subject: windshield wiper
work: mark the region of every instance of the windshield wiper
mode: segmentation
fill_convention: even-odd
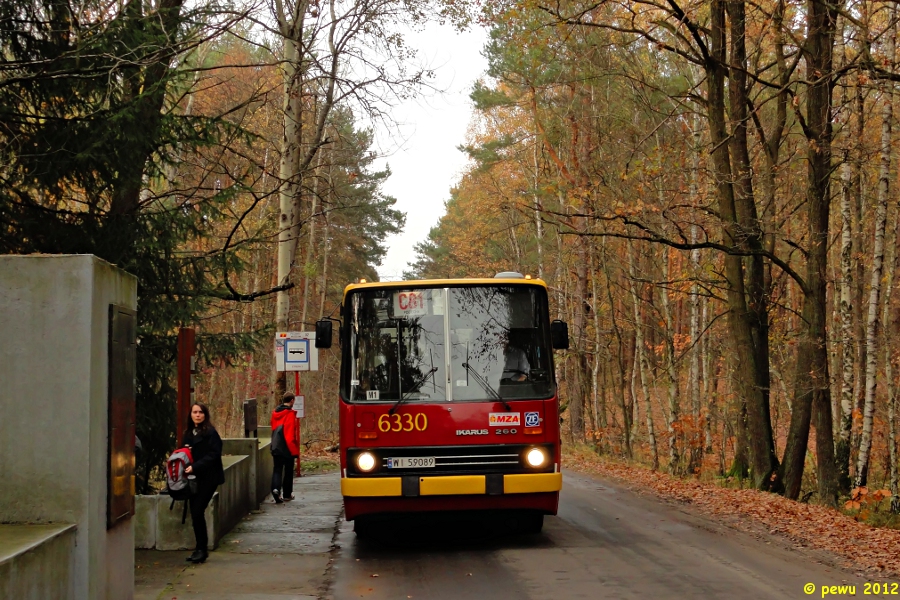
[[[419,379],[411,386],[412,389],[401,397],[393,406],[390,410],[388,414],[393,415],[395,410],[407,399],[411,397],[411,395],[418,392],[418,389],[425,381],[428,377],[433,375],[438,369],[438,367],[433,367],[430,370],[420,375]]]
[[[512,412],[512,408],[506,400],[502,398],[500,394],[491,386],[489,382],[484,379],[468,362],[464,362],[462,365],[482,387],[487,392],[494,397],[495,400],[502,402],[507,412]]]

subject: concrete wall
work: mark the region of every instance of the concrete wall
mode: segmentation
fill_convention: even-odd
[[[189,510],[184,524],[181,523],[184,506],[182,502],[176,502],[172,507],[172,500],[166,495],[144,496],[151,499],[152,504],[155,499],[157,528],[153,546],[148,547],[160,550],[186,550],[196,548],[196,543]],[[218,518],[219,514],[219,493],[217,492],[213,497],[205,512],[210,549],[215,549],[221,536]]]
[[[218,488],[219,497],[218,510],[218,530],[220,537],[229,531],[246,515],[253,509],[247,491],[250,486],[250,471],[251,460],[249,456],[223,456],[223,462],[226,467],[225,472],[226,483]]]
[[[246,456],[248,460],[248,477],[245,488],[246,499],[248,510],[257,510],[259,507],[259,500],[257,497],[257,493],[259,446],[259,441],[255,438],[227,438],[223,440],[223,455],[239,455]]]
[[[271,441],[270,437],[260,437],[259,442],[259,450],[257,467],[256,496],[259,504],[271,493],[271,481],[274,468],[274,462],[270,451],[271,445]]]
[[[72,580],[73,597],[95,600],[126,599],[133,597],[133,525],[130,519],[106,531],[108,370],[108,313],[110,303],[136,309],[136,278],[91,255],[0,256],[0,376],[0,482],[0,523],[69,523],[77,525]]]
[[[249,477],[247,490],[248,510],[257,510],[260,504],[270,492],[271,477],[274,466],[273,459],[270,452],[270,438],[229,438],[223,439],[223,454],[228,455],[246,455],[249,459]]]
[[[70,584],[73,577],[75,551],[76,529],[74,525],[0,525],[0,598],[20,600],[75,600],[74,590]]]

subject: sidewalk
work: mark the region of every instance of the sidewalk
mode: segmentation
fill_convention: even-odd
[[[256,513],[250,514],[226,536],[204,564],[195,566],[185,562],[188,552],[136,551],[135,600],[289,600],[314,600],[323,596],[327,586],[327,573],[332,557],[333,541],[342,519],[342,503],[339,490],[339,475],[313,475],[295,479],[294,488],[295,500],[278,505],[267,499]]]

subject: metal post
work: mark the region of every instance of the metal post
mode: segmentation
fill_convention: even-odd
[[[243,401],[244,429],[244,434],[245,438],[251,437],[251,432],[253,438],[258,438],[258,408],[256,398]]]
[[[296,477],[302,477],[301,466],[301,459],[299,455],[299,448],[301,441],[301,421],[298,416],[297,438],[298,450],[298,456],[295,471]],[[300,396],[300,376],[299,372],[295,371],[295,396]]]
[[[196,336],[194,328],[180,328],[178,333],[177,350],[177,393],[176,416],[176,445],[180,444],[182,431],[189,417],[191,408],[194,398],[193,374],[196,373]]]

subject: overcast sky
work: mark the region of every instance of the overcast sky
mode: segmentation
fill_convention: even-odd
[[[407,214],[405,232],[388,240],[389,249],[383,264],[378,270],[381,280],[399,280],[408,264],[414,260],[414,245],[425,239],[429,231],[444,213],[444,203],[449,197],[449,190],[457,181],[468,158],[456,148],[464,142],[471,115],[471,104],[468,96],[474,83],[486,71],[487,63],[480,53],[488,35],[480,28],[458,34],[452,27],[431,24],[422,33],[409,34],[408,43],[418,49],[421,59],[436,70],[435,85],[446,92],[406,102],[394,108],[392,115],[396,121],[405,124],[402,129],[405,140],[400,147],[386,135],[379,135],[381,150],[389,155],[382,161],[389,164],[392,174],[384,186],[385,193],[398,199],[396,208]]]

